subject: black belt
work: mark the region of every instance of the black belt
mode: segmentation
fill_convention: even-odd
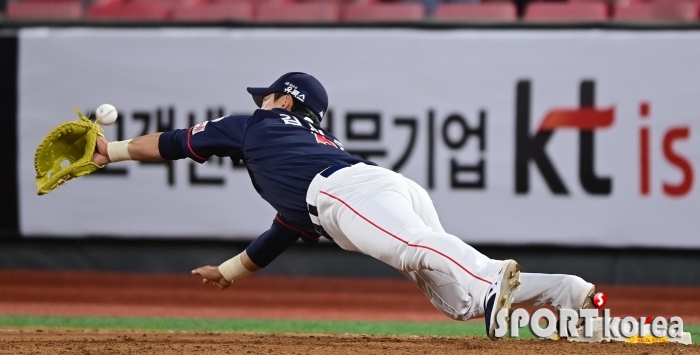
[[[346,168],[352,166],[349,164],[338,164],[328,167],[318,174],[322,176],[322,177],[327,178],[336,172],[341,169]],[[321,225],[312,222],[317,233],[331,240],[333,240],[324,229]],[[314,216],[318,218],[318,210],[316,206],[307,203],[307,208],[309,213]]]
[[[345,168],[352,166],[348,164],[337,164],[324,169],[320,174],[320,175],[326,178],[327,178],[339,170]]]

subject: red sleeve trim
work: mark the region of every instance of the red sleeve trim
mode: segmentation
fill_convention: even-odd
[[[207,161],[209,159],[205,158],[204,158],[195,153],[191,146],[190,141],[192,134],[191,134],[193,127],[190,127],[187,134],[187,144],[188,148],[192,154],[192,155],[198,159],[203,161]]]
[[[275,218],[277,221],[285,227],[289,229],[300,233],[305,237],[312,240],[316,241],[320,239],[320,235],[319,237],[314,237],[310,236],[302,230],[294,227],[285,222],[281,219],[279,214],[277,214]]]

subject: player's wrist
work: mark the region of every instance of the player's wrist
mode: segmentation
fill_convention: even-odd
[[[238,278],[254,273],[246,268],[243,264],[240,254],[220,264],[218,268],[219,272],[227,281],[231,282]]]
[[[133,160],[128,150],[128,146],[132,139],[129,140],[112,142],[107,142],[107,154],[110,162],[116,162],[129,160]]]

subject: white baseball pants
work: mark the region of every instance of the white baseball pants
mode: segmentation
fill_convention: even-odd
[[[319,223],[341,248],[366,254],[394,267],[414,282],[428,297],[433,305],[452,319],[463,320],[484,315],[483,302],[489,287],[505,262],[488,258],[455,236],[445,232],[440,223],[437,213],[427,191],[411,180],[390,170],[375,166],[357,164],[338,170],[327,178],[318,174],[311,184],[307,193],[307,203],[317,208]],[[514,303],[526,303],[536,305],[549,304],[571,309],[578,309],[592,285],[577,276],[521,273],[521,287],[515,294]]]

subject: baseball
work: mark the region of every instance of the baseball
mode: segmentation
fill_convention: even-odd
[[[95,114],[96,116],[96,123],[106,126],[113,124],[117,120],[118,114],[116,109],[113,105],[109,104],[103,104],[98,107]]]

